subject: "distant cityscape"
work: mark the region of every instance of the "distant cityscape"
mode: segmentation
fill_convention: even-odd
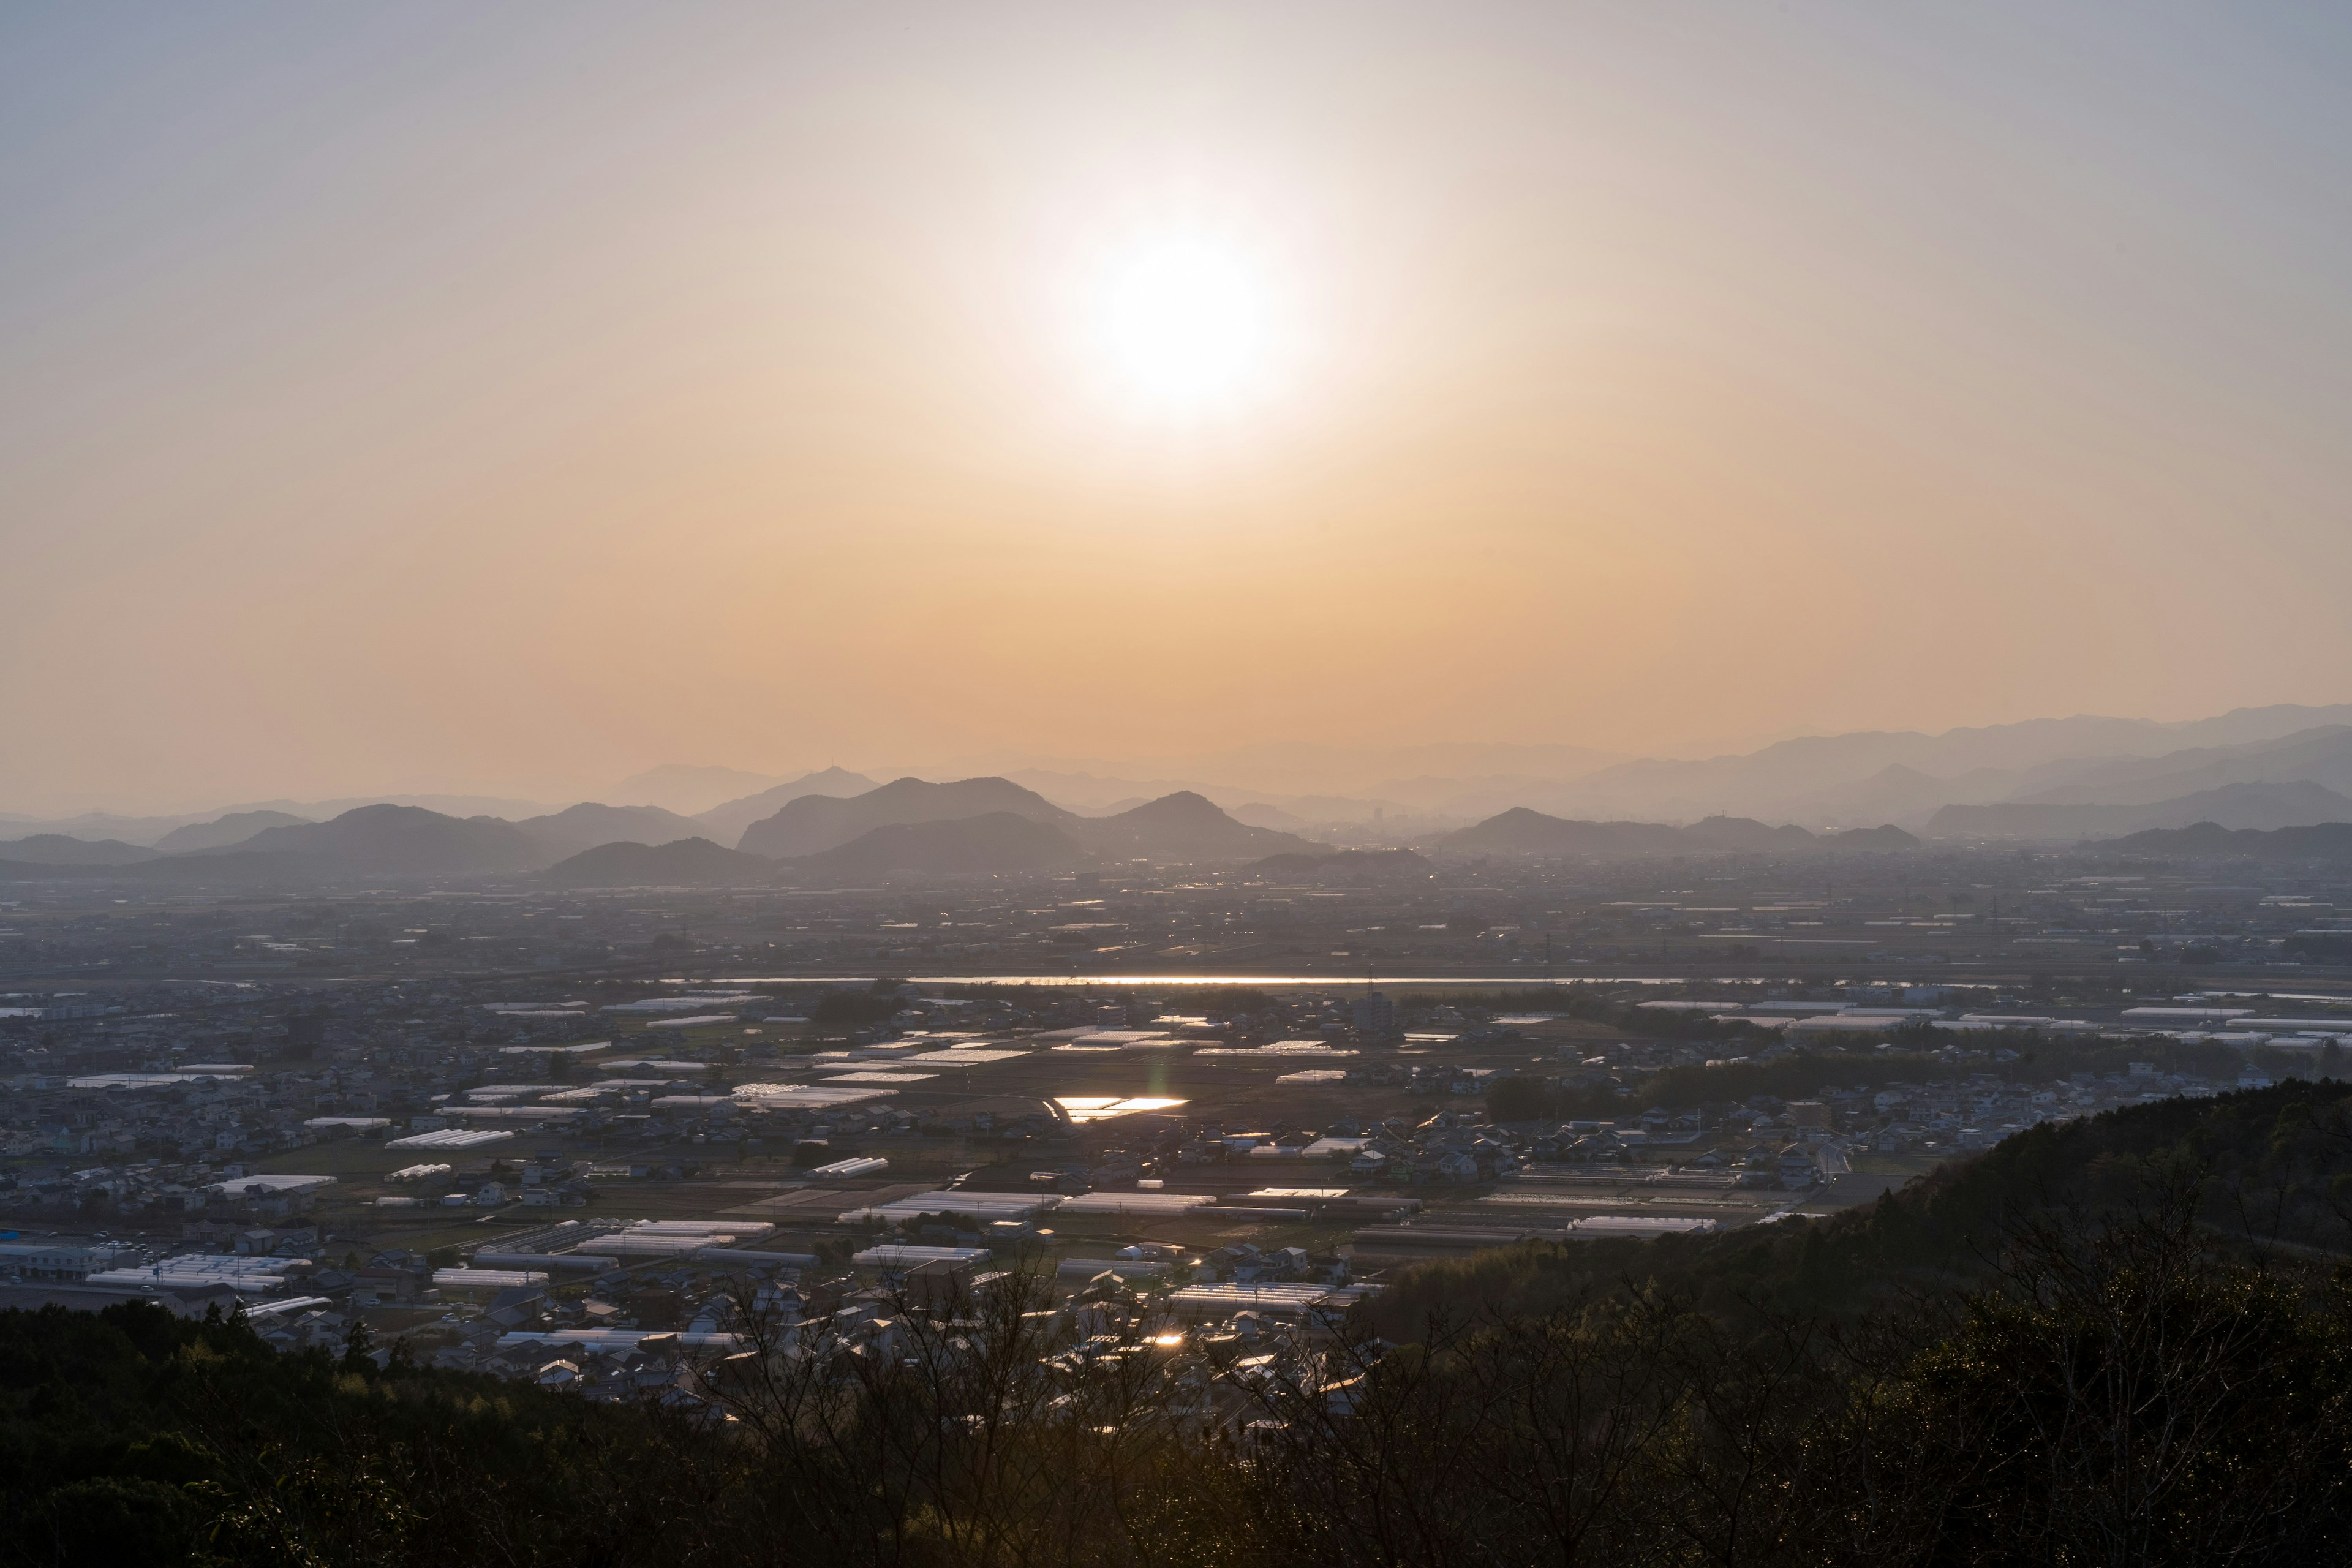
[[[1516,806],[1471,826],[1356,847],[1246,821],[1192,793],[1084,816],[1004,778],[879,785],[838,774],[684,818],[661,807],[582,805],[513,820],[391,804],[354,805],[331,819],[173,823],[142,846],[80,821],[16,841],[0,908],[0,1302],[91,1306],[142,1299],[185,1316],[228,1310],[283,1350],[348,1345],[614,1398],[710,1399],[709,1370],[758,1326],[887,1352],[907,1292],[950,1300],[1043,1268],[1080,1339],[1112,1299],[1136,1331],[1266,1336],[1305,1355],[1401,1269],[1520,1240],[1688,1235],[1837,1213],[2030,1128],[2147,1102],[2339,1076],[2352,1025],[2352,827],[2159,827],[2074,843],[1707,821],[1577,823]]]

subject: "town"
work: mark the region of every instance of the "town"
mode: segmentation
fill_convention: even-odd
[[[1138,865],[1046,877],[912,880],[861,889],[549,890],[526,885],[137,898],[69,880],[10,887],[0,926],[0,1301],[28,1306],[150,1300],[180,1315],[239,1314],[271,1345],[490,1373],[590,1396],[727,1406],[730,1361],[783,1333],[811,1352],[890,1355],[908,1334],[1010,1290],[1039,1321],[1040,1357],[1153,1342],[1202,1419],[1244,1423],[1257,1406],[1225,1385],[1346,1333],[1403,1269],[1512,1243],[1676,1236],[1824,1216],[2032,1127],[2149,1101],[2341,1075],[2352,990],[2307,951],[2352,925],[2352,881],[2302,865],[2254,877],[2084,850],[1583,862],[1391,858],[1351,875]]]

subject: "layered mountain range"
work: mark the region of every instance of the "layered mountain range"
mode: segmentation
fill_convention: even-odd
[[[1237,864],[1274,855],[1329,853],[1306,838],[1241,824],[1199,795],[1180,793],[1108,817],[1081,817],[1001,778],[981,778],[937,784],[908,777],[846,798],[813,794],[797,796],[744,829],[741,846],[730,848],[700,832],[698,822],[656,806],[618,807],[589,803],[514,822],[486,815],[461,818],[410,805],[362,805],[325,822],[270,822],[236,840],[179,852],[46,833],[0,844],[0,875],[15,879],[101,875],[145,881],[289,884],[354,877],[530,878],[556,886],[734,885],[916,875],[1009,874],[1055,871],[1124,860]],[[191,837],[217,840],[226,830]]]
[[[2336,822],[2269,830],[2230,830],[2207,821],[2179,829],[2154,829],[2128,836],[2102,847],[2117,852],[2181,858],[2243,858],[2252,859],[2352,862],[2352,822]]]
[[[1246,822],[1362,843],[1423,841],[1519,807],[1568,820],[1686,825],[1722,816],[1798,825],[1816,832],[1890,823],[1923,837],[2067,842],[2211,819],[2231,828],[2264,828],[2352,818],[2352,706],[2285,706],[2247,710],[2181,724],[2095,718],[2038,721],[1941,733],[1866,732],[1790,740],[1750,752],[1704,759],[1618,761],[1551,773],[1436,774],[1368,778],[1356,793],[1290,796],[1242,783],[1184,782]],[[1116,802],[1129,781],[1096,773],[1016,773],[1007,775],[1073,805],[1097,799]],[[1179,780],[1155,773],[1154,785],[1177,788]]]
[[[886,782],[835,766],[787,781],[727,768],[666,766],[625,782],[619,805],[587,802],[561,806],[487,797],[408,796],[336,802],[273,801],[173,817],[0,818],[0,860],[33,867],[130,868],[157,860],[236,854],[257,865],[364,867],[394,875],[522,874],[616,843],[656,848],[694,838],[770,863],[807,863],[879,831],[1008,816],[1043,831],[977,827],[892,837],[839,862],[909,861],[884,871],[968,863],[1009,870],[1134,858],[1234,863],[1345,847],[1416,847],[1437,853],[1592,855],[1811,851],[1871,845],[1844,836],[1858,827],[1934,840],[2069,843],[2214,823],[2220,829],[2264,831],[2352,820],[2352,706],[2253,708],[2180,724],[2084,717],[1926,733],[1867,732],[1790,740],[1750,752],[1697,760],[1626,759],[1566,746],[1433,746],[1353,752],[1333,747],[1270,747],[1157,763],[1124,777],[1101,763]]]
[[[1948,837],[1932,820],[1943,806],[2041,802],[2045,793],[2086,786],[2090,804],[2153,805],[2231,783],[2294,782],[2314,764],[2296,752],[2352,723],[2350,704],[2327,707],[2277,705],[2177,723],[2096,717],[2041,720],[1941,732],[1868,731],[1792,739],[1752,751],[1696,759],[1630,758],[1565,747],[1443,746],[1354,750],[1307,746],[1256,749],[1133,766],[1097,761],[996,765],[990,770],[1078,812],[1113,812],[1182,788],[1202,794],[1245,823],[1364,842],[1416,840],[1522,806],[1568,819],[1689,823],[1719,814],[1796,824],[1817,830],[1886,823]],[[2223,811],[2297,809],[2251,795],[2218,803]],[[2099,793],[2141,773],[2164,793],[2131,795]],[[2312,774],[2315,781],[2352,797],[2352,788]],[[2129,819],[2097,831],[2130,831]],[[1954,824],[1948,836],[1967,837],[1972,830]]]
[[[1897,827],[1887,826],[1818,835],[1797,826],[1772,826],[1752,819],[1716,816],[1686,826],[1625,821],[1601,822],[1563,819],[1524,808],[1514,808],[1476,826],[1443,837],[1434,847],[1454,853],[1591,858],[1623,858],[1716,853],[1802,853],[1838,849],[1880,851],[1917,848],[1921,840]]]

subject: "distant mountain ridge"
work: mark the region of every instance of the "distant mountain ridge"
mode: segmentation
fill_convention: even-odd
[[[257,833],[271,827],[297,826],[315,820],[283,811],[263,809],[226,814],[211,822],[188,824],[173,829],[155,841],[154,848],[161,853],[174,854],[225,847],[244,842]]]
[[[511,821],[555,810],[551,805],[496,797],[418,795],[383,795],[306,802],[280,799],[246,803],[198,812],[138,817],[94,811],[69,817],[43,819],[0,816],[0,825],[89,839],[111,837],[134,846],[154,847],[164,837],[182,828],[267,815],[279,819],[261,826],[279,826],[327,820],[364,805],[382,805],[413,806],[451,816],[490,816]]]
[[[2330,725],[2304,730],[2274,740],[2231,746],[2186,750],[2151,758],[2087,765],[2078,769],[2065,784],[2013,796],[2021,804],[2149,804],[2242,784],[2308,783],[2338,793],[2352,792],[2352,726]]]
[[[341,870],[402,875],[476,875],[535,869],[552,858],[529,833],[514,823],[490,816],[452,817],[418,807],[382,805],[359,807],[326,822],[269,827],[227,850],[202,853],[291,854]]]
[[[1463,853],[1614,856],[1676,853],[1693,847],[1683,830],[1664,825],[1625,821],[1596,822],[1562,819],[1525,807],[1515,807],[1474,826],[1440,837],[1434,847],[1442,850]]]
[[[2269,830],[2230,830],[2210,822],[2176,829],[2153,829],[2093,846],[2101,851],[2196,857],[2242,857],[2264,859],[2309,859],[2352,863],[2352,820]]]
[[[784,782],[783,776],[719,765],[665,763],[634,774],[609,788],[608,798],[637,805],[656,805],[677,815],[695,816],[734,799],[766,790]]]
[[[1234,861],[1282,853],[1312,853],[1321,848],[1312,841],[1286,832],[1243,824],[1195,792],[1180,791],[1107,818],[1079,818],[1068,826],[1073,838],[1107,857]]]
[[[1174,757],[1013,759],[1003,756],[966,761],[965,769],[1001,772],[1051,795],[1057,778],[1081,786],[1123,780],[1139,790],[1193,789],[1209,795],[1228,794],[1240,801],[1268,796],[1362,795],[1377,779],[1437,774],[1476,777],[1500,775],[1551,780],[1577,778],[1626,759],[1626,753],[1564,743],[1433,742],[1381,746],[1343,746],[1310,742],[1284,741]],[[1096,795],[1089,805],[1117,797]]]
[[[795,798],[809,795],[845,797],[865,794],[878,786],[874,779],[837,767],[829,767],[820,772],[778,784],[757,793],[728,801],[695,816],[704,834],[721,843],[738,843],[751,824],[774,814]]]
[[[1190,789],[1263,826],[1288,828],[1367,821],[1382,809],[1391,821],[1407,816],[1480,819],[1519,805],[1567,819],[1676,822],[1718,815],[1800,823],[1811,827],[1859,820],[1924,828],[1941,807],[2042,798],[2042,792],[2092,789],[2065,798],[2157,800],[2228,783],[2312,779],[2352,795],[2352,786],[2289,754],[2307,736],[2352,723],[2352,704],[2326,707],[2272,706],[2177,723],[2085,716],[1927,732],[1870,731],[1793,738],[1749,752],[1703,759],[1611,759],[1599,752],[1544,759],[1542,748],[1421,748],[1426,761],[1505,764],[1504,771],[1414,774],[1332,773],[1342,753],[1328,747],[1316,756],[1314,785],[1341,794],[1289,795],[1311,781],[1297,771],[1262,769],[1250,752],[1185,763],[1186,781],[1097,763],[1103,773],[1024,770],[1011,777],[1081,810],[1126,809],[1151,793]],[[2135,795],[2104,789],[2110,780],[2184,774],[2225,754],[2237,759],[2226,768]],[[1378,754],[1399,762],[1416,748]]]
[[[993,812],[972,816],[879,826],[849,842],[798,858],[795,869],[827,877],[863,879],[899,872],[930,875],[1010,874],[1073,869],[1095,864],[1094,858],[1057,824],[1039,821],[1013,812]]]
[[[539,880],[550,886],[571,888],[748,886],[773,881],[779,868],[775,861],[720,847],[706,838],[691,837],[653,846],[634,842],[608,842],[573,855],[541,872]]]
[[[1238,823],[1200,796],[1179,794],[1107,819],[1081,819],[1001,779],[942,785],[904,779],[851,800],[808,795],[782,816],[811,839],[846,838],[790,858],[728,848],[684,829],[692,824],[657,807],[616,807],[589,803],[519,823],[487,816],[457,818],[419,808],[383,805],[359,807],[323,823],[281,822],[233,843],[167,856],[135,846],[38,835],[0,847],[0,876],[17,880],[118,876],[184,885],[300,885],[363,877],[507,877],[536,872],[550,886],[727,885],[769,882],[793,866],[820,875],[1011,873],[1074,868],[1110,857],[1234,862],[1269,851],[1322,852],[1308,840]],[[1026,811],[965,811],[970,805],[1009,799]],[[605,835],[651,826],[654,833],[615,839]],[[873,821],[901,814],[919,821]]]
[[[2305,757],[2295,749],[2352,721],[2352,704],[2321,708],[2287,705],[2245,710],[2180,724],[2087,717],[1955,730],[1937,734],[1901,731],[1796,738],[1748,753],[1694,761],[1648,759],[1614,765],[1549,790],[1521,790],[1519,803],[1551,814],[1684,820],[1717,813],[1812,820],[1907,816],[1923,823],[1945,805],[1994,803],[2135,772],[2174,777],[2153,799],[2227,783],[2308,777],[2352,794],[2352,772],[2339,784],[2324,759]],[[2231,753],[2234,765],[2194,778],[2191,770],[2212,763],[2216,752]],[[1461,803],[1492,806],[1493,799],[1464,796]],[[2150,768],[2148,763],[2171,757],[2176,763]]]
[[[1948,805],[1938,811],[1925,828],[1934,837],[2004,837],[2053,843],[2091,837],[2111,837],[2149,829],[2179,828],[2208,822],[2227,829],[2263,830],[2352,819],[2352,798],[2311,781],[2233,784],[2147,805],[2009,802],[1985,805]]]
[[[864,843],[880,831],[1008,816],[1055,830],[1056,838],[1018,834],[1000,826],[975,831],[997,847],[956,850],[954,833],[888,836],[884,858],[913,857],[923,865],[892,866],[893,870],[984,860],[993,868],[1009,868],[1013,863],[1066,865],[1094,858],[1236,862],[1281,852],[1317,853],[1321,847],[1297,836],[1241,823],[1196,793],[1180,791],[1106,817],[1082,817],[1006,779],[984,777],[939,784],[906,777],[853,797],[802,796],[747,828],[738,847],[745,852],[804,862]],[[853,855],[839,864],[864,863]]]
[[[866,793],[845,798],[816,795],[801,795],[745,829],[736,847],[746,852],[782,858],[806,857],[840,847],[877,828],[1007,814],[1042,824],[1059,825],[1079,822],[1077,816],[1009,781],[995,776],[937,783],[904,776]]]
[[[1892,825],[1818,836],[1793,825],[1775,828],[1751,819],[1717,816],[1685,826],[1628,821],[1594,822],[1558,818],[1526,808],[1514,808],[1472,826],[1439,837],[1432,847],[1449,853],[1516,854],[1609,858],[1701,853],[1800,853],[1831,849],[1895,850],[1919,847],[1918,838]]]
[[[1861,822],[1966,835],[1992,830],[1938,814],[1948,807],[2158,805],[2238,785],[2311,784],[2352,799],[2352,705],[2252,707],[2180,723],[2084,715],[1928,732],[1870,731],[1795,737],[1747,752],[1696,759],[1636,758],[1563,745],[1496,743],[1345,747],[1291,742],[1174,760],[1065,763],[1002,778],[1032,798],[958,803],[953,812],[1007,810],[1051,821],[1046,810],[1120,814],[1174,794],[1195,794],[1254,826],[1351,841],[1400,843],[1524,808],[1564,820],[1669,824],[1721,816],[1822,827]],[[27,838],[54,835],[175,852],[220,849],[266,827],[296,826],[373,805],[414,806],[461,820],[485,816],[514,823],[569,816],[574,807],[488,796],[383,795],[320,801],[257,800],[201,813],[141,817],[92,812],[58,819],[0,816],[0,829]],[[786,782],[739,768],[668,765],[641,773],[604,795],[614,811],[649,809],[667,816],[611,827],[616,842],[683,833],[740,847],[749,830],[804,796],[858,797],[877,789],[875,780],[836,767]],[[2211,815],[2226,826],[2294,825],[2265,815],[2259,795],[2217,798]],[[2062,816],[2046,832],[2138,830],[2128,816],[2087,829]],[[570,834],[550,850],[593,847]]]
[[[625,842],[656,846],[702,836],[702,827],[694,820],[652,805],[617,806],[584,802],[553,814],[524,819],[515,825],[538,844],[549,860],[572,856],[599,846]]]
[[[108,867],[126,865],[159,858],[156,851],[110,839],[89,840],[54,833],[42,833],[10,841],[0,841],[0,859],[26,865]]]

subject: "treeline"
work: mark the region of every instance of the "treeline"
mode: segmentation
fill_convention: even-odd
[[[1163,1344],[1115,1291],[1079,1340],[1034,1277],[937,1319],[900,1303],[887,1338],[859,1344],[754,1325],[751,1348],[710,1368],[690,1393],[614,1405],[354,1354],[275,1356],[238,1325],[179,1321],[149,1306],[0,1317],[0,1564],[919,1564],[922,1568],[1551,1563],[1633,1568],[1748,1564],[2312,1563],[2352,1550],[2352,1288],[2335,1263],[2347,1238],[2338,1183],[2352,1168],[2345,1091],[2297,1087],[2200,1105],[2173,1101],[2032,1134],[1859,1215],[1692,1241],[1523,1249],[1420,1270],[1325,1345],[1291,1356],[1266,1340]]]
[[[2288,952],[2305,963],[2333,964],[2352,964],[2352,931],[2312,931],[2294,933],[2285,940],[2284,946]]]
[[[134,1568],[174,1564],[317,1564],[682,1563],[698,1560],[719,1541],[698,1503],[711,1475],[709,1436],[659,1408],[594,1408],[530,1386],[415,1369],[400,1355],[383,1371],[363,1353],[278,1355],[239,1322],[182,1321],[153,1306],[131,1302],[94,1315],[58,1310],[0,1314],[0,1563],[79,1568]]]
[[[1840,1564],[2286,1563],[2340,1561],[2351,1541],[2343,1456],[2352,1434],[2352,1313],[2325,1279],[2222,1259],[2184,1209],[2159,1204],[2125,1224],[2020,1226],[1980,1289],[1848,1322],[1754,1311],[1727,1321],[1660,1289],[1610,1292],[1547,1314],[1434,1331],[1381,1363],[1370,1394],[1343,1416],[1307,1408],[1276,1435],[1279,1458],[1262,1479],[1291,1554],[1316,1563]]]
[[[1874,1309],[1982,1286],[2010,1226],[2053,1210],[2130,1215],[2155,1194],[2193,1189],[2191,1218],[2206,1234],[2243,1248],[2285,1248],[2292,1257],[2352,1257],[2352,1085],[2293,1081],[2273,1089],[2204,1099],[2171,1099],[2022,1131],[1973,1159],[1948,1163],[1874,1202],[1825,1218],[1640,1242],[1529,1243],[1418,1267],[1380,1299],[1381,1325],[1393,1336],[1433,1313],[1518,1318],[1545,1316],[1638,1283],[1687,1299],[1710,1314],[1729,1319],[1754,1310],[1852,1319]]]

